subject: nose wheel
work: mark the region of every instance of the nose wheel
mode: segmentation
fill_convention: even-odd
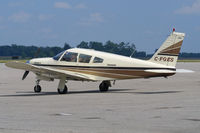
[[[36,93],[40,93],[41,91],[41,86],[40,85],[36,85],[34,88],[34,92]]]
[[[39,84],[40,80],[37,80],[36,82],[36,86],[34,88],[34,92],[36,93],[40,93],[42,89],[40,85]]]

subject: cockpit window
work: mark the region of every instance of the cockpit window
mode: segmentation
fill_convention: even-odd
[[[71,52],[68,52],[64,54],[61,60],[62,61],[73,62],[77,62],[77,55],[79,54]]]
[[[55,60],[59,60],[59,59],[62,55],[64,52],[65,51],[61,52],[52,58]]]
[[[93,63],[102,63],[103,61],[103,59],[98,57],[95,57],[93,61]]]
[[[79,57],[79,62],[82,63],[89,63],[92,56],[84,54],[80,54]]]

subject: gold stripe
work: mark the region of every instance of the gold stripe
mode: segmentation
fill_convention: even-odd
[[[84,74],[86,74],[102,77],[117,79],[126,79],[143,78],[153,77],[162,76],[170,76],[174,74],[172,73],[159,73],[147,72],[139,70],[113,70],[115,69],[111,70],[98,69],[90,68],[78,68],[80,69],[74,68],[70,68],[56,67],[57,69],[69,71],[76,72]]]
[[[181,41],[177,43],[172,45],[172,46],[166,48],[161,51],[160,50],[160,54],[171,54],[178,55],[180,51],[182,43],[184,42],[182,41]]]

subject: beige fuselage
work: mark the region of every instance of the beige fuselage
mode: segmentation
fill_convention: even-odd
[[[175,67],[171,67],[160,64],[155,63],[148,61],[132,58],[109,53],[92,50],[86,49],[74,48],[72,49],[66,50],[60,58],[61,59],[55,60],[52,58],[38,58],[30,60],[30,64],[42,67],[47,67],[54,70],[66,73],[71,72],[75,72],[75,74],[87,77],[91,77],[89,78],[94,81],[107,80],[114,80],[131,79],[140,78],[161,77],[165,77],[173,75],[176,71]],[[62,56],[67,52],[71,52],[78,53],[77,60],[76,62],[71,62],[63,61],[61,60]],[[89,63],[82,63],[78,61],[80,54],[86,54],[92,56]],[[59,75],[46,73],[42,76],[45,76],[53,78],[60,78]],[[92,62],[96,56],[97,57],[104,59],[102,63],[94,63]],[[68,80],[84,80],[82,79],[78,79],[71,77],[67,77]]]

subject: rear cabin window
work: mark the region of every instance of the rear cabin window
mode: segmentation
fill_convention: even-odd
[[[93,63],[102,63],[103,61],[103,59],[98,57],[95,57],[93,61]]]
[[[77,55],[79,54],[71,52],[66,52],[68,53],[64,54],[61,60],[62,61],[73,62],[77,62]]]
[[[92,56],[84,54],[80,54],[79,57],[78,61],[81,63],[89,63]]]

